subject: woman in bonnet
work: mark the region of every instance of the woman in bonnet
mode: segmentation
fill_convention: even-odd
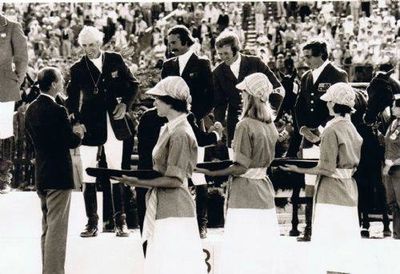
[[[186,119],[191,99],[189,88],[183,78],[176,76],[171,76],[162,80],[153,88],[145,93],[155,97],[154,105],[159,116],[168,118],[168,122],[161,128],[158,140],[152,152],[153,160],[153,169],[161,173],[162,177],[150,180],[141,180],[137,178],[124,176],[118,179],[122,182],[132,186],[149,188],[146,197],[147,206],[142,236],[142,240],[147,242],[147,252],[144,267],[144,274],[207,274],[195,213],[195,204],[188,190],[188,181],[197,162],[197,143],[192,128]]]
[[[274,190],[271,182],[266,174],[267,169],[274,158],[275,146],[278,139],[278,133],[273,122],[272,110],[268,102],[269,96],[273,90],[273,86],[265,75],[261,73],[254,73],[244,78],[236,87],[242,91],[243,107],[241,119],[236,126],[233,143],[234,159],[234,164],[224,170],[211,171],[204,169],[195,170],[210,176],[220,176],[231,175],[228,185],[227,210],[223,242],[221,251],[220,268],[219,274],[246,274],[277,273],[277,264],[276,251],[278,247],[279,229],[274,201]]]

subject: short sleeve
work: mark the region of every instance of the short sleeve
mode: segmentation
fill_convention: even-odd
[[[320,157],[319,161],[318,166],[321,169],[332,173],[336,171],[337,165],[337,159],[339,147],[339,144],[337,136],[335,132],[331,130],[327,129],[329,130],[323,133],[321,140],[320,149]]]
[[[245,124],[241,123],[238,123],[235,130],[234,137],[234,142],[233,146],[234,154],[234,161],[247,168],[250,166],[251,160],[252,150],[251,141],[251,137],[248,130],[246,130]]]
[[[166,171],[164,175],[177,178],[183,183],[186,178],[188,177],[188,173],[191,173],[196,163],[192,159],[197,160],[197,148],[193,144],[193,140],[186,134],[175,134],[170,138],[168,157],[167,163],[167,167]]]

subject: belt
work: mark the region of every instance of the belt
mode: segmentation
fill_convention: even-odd
[[[266,174],[267,168],[251,168],[247,170],[246,173],[243,174],[238,177],[241,177],[251,179],[264,179],[266,178]]]
[[[351,179],[355,171],[355,169],[354,168],[350,169],[343,169],[337,168],[333,174],[330,177],[338,179]]]

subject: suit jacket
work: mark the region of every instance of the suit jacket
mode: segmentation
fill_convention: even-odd
[[[120,55],[116,53],[104,52],[104,59],[101,73],[93,63],[85,56],[71,67],[70,71],[71,79],[68,85],[67,90],[68,97],[66,105],[70,114],[73,114],[75,121],[84,124],[87,130],[83,139],[82,144],[92,146],[103,145],[107,139],[107,111],[112,118],[112,113],[118,103],[118,98],[121,98],[121,102],[126,104],[128,111],[131,106],[138,89],[138,82],[133,76]],[[95,86],[97,81],[98,91],[96,95]]]
[[[154,147],[157,142],[160,130],[163,125],[169,121],[165,118],[157,115],[157,110],[154,108],[145,112],[142,116],[139,123],[138,128],[138,150],[139,160],[138,169],[152,169],[153,165],[152,160],[152,151]],[[205,132],[197,126],[196,120],[193,113],[189,113],[187,116],[187,119],[192,128],[199,146],[205,146],[217,143],[217,137],[215,133],[211,133]]]
[[[28,140],[34,145],[36,162],[35,165],[35,176],[37,189],[43,190],[50,189],[70,189],[74,188],[72,163],[69,149],[79,146],[81,140],[79,136],[73,133],[71,125],[67,115],[66,109],[55,102],[50,98],[44,95],[40,95],[36,100],[31,103],[26,112],[26,116],[25,123]]]
[[[347,77],[347,73],[343,70],[340,69],[329,63],[321,73],[314,85],[311,70],[305,72],[301,79],[300,89],[295,106],[295,116],[299,130],[303,125],[312,128],[316,128],[321,125],[324,126],[329,119],[329,112],[325,102],[319,99],[331,85],[340,82],[348,82]]]
[[[227,127],[228,137],[228,144],[233,138],[234,130],[238,121],[238,117],[241,111],[241,98],[240,91],[235,86],[242,81],[247,76],[253,73],[260,72],[265,74],[272,84],[275,89],[281,86],[280,82],[275,75],[265,63],[258,57],[245,55],[241,54],[241,60],[238,78],[235,77],[229,66],[223,62],[216,67],[213,72],[214,88],[215,92],[214,103],[215,108],[214,111],[215,119]],[[227,108],[228,110],[228,114],[227,121],[225,121],[226,113]]]
[[[208,59],[200,58],[195,54],[193,53],[189,59],[181,75],[180,75],[178,57],[174,57],[166,61],[163,65],[161,76],[163,79],[169,76],[180,76],[183,78],[189,87],[192,98],[192,105],[191,110],[194,114],[197,120],[200,120],[210,112],[212,108],[212,100],[209,98],[213,98],[213,86],[210,62]]]
[[[0,14],[0,102],[17,101],[21,100],[20,93],[20,87],[24,80],[28,64],[27,43],[21,25],[18,23],[10,21]],[[15,66],[15,70],[12,69],[13,62]]]

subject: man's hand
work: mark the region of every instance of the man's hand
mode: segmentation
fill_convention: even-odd
[[[222,138],[224,128],[223,127],[221,123],[219,122],[215,122],[213,126],[210,127],[209,132],[213,132],[213,131],[217,133],[219,136],[219,138]]]
[[[123,103],[119,103],[115,108],[113,112],[113,118],[116,120],[123,119],[125,115],[126,111],[126,105]]]
[[[312,132],[308,127],[304,126],[300,128],[300,132],[299,133],[305,138],[312,143],[314,143],[314,144],[320,141],[320,137]]]
[[[82,139],[84,138],[84,133],[85,135],[86,130],[85,126],[82,124],[78,124],[80,123],[73,125],[73,132],[76,134]]]

